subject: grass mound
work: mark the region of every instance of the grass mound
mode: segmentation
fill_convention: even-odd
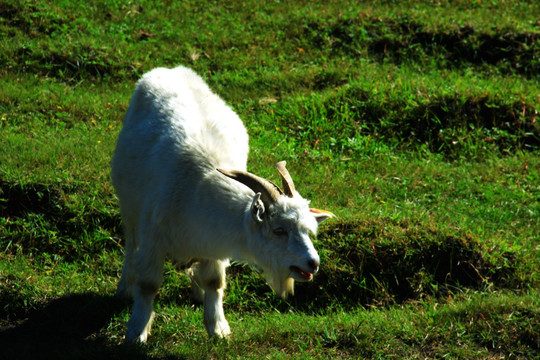
[[[514,276],[517,264],[515,252],[501,250],[496,256],[490,256],[483,250],[481,242],[469,235],[455,234],[432,228],[425,224],[413,224],[409,222],[367,221],[356,220],[335,224],[320,234],[316,245],[321,256],[321,270],[311,283],[297,283],[295,295],[287,300],[286,305],[272,297],[267,286],[260,280],[250,280],[248,270],[241,267],[232,267],[230,276],[234,284],[228,292],[227,304],[232,308],[240,308],[244,311],[258,310],[257,300],[270,296],[269,301],[282,310],[291,305],[300,311],[317,312],[337,306],[350,310],[359,306],[383,306],[431,297],[444,297],[453,292],[468,289],[523,287],[523,283]]]
[[[509,285],[514,269],[514,253],[502,253],[498,259],[490,259],[485,256],[477,239],[461,234],[452,234],[420,223],[412,224],[408,221],[399,222],[387,221],[356,221],[341,223],[321,235],[321,243],[329,242],[325,247],[325,263],[327,267],[321,275],[320,282],[330,285],[331,289],[327,288],[328,294],[340,297],[340,303],[352,298],[351,305],[356,302],[366,304],[376,302],[389,303],[400,302],[425,296],[446,296],[451,289],[464,288],[478,288],[491,282],[504,286]]]
[[[461,67],[467,64],[481,67],[486,64],[496,66],[503,73],[512,73],[521,74],[531,78],[537,77],[540,69],[538,37],[538,33],[516,32],[511,29],[495,29],[491,32],[481,32],[470,26],[454,28],[436,28],[407,17],[395,18],[384,18],[365,15],[354,19],[319,20],[303,24],[302,37],[312,46],[320,50],[329,49],[333,52],[354,57],[370,56],[379,61],[388,61],[396,63],[423,62],[435,61],[441,66]]]
[[[352,84],[342,91],[325,96],[315,95],[301,99],[296,103],[289,103],[283,106],[275,106],[282,130],[302,145],[327,151],[337,151],[349,156],[366,153],[366,144],[361,140],[369,136],[376,139],[383,139],[388,145],[400,148],[415,148],[425,145],[430,151],[441,154],[450,159],[462,157],[479,158],[487,151],[496,151],[506,154],[512,154],[522,150],[534,150],[540,148],[540,126],[536,119],[536,109],[521,102],[509,102],[491,94],[468,95],[456,93],[439,96],[427,93],[415,96],[389,97],[364,83]]]

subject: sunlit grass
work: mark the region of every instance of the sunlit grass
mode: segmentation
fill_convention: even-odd
[[[538,55],[538,5],[533,2],[409,2],[400,5],[344,2],[166,2],[162,3],[103,1],[42,3],[0,0],[0,305],[1,348],[14,358],[33,358],[44,353],[59,358],[389,358],[533,358],[538,354],[540,189]],[[277,299],[258,272],[237,263],[230,268],[224,308],[234,335],[229,341],[208,341],[202,322],[202,308],[190,299],[188,279],[170,263],[166,264],[165,281],[156,301],[156,322],[147,346],[121,346],[131,307],[112,298],[121,267],[123,242],[118,209],[110,181],[110,160],[136,80],[152,67],[188,65],[200,73],[243,119],[250,135],[249,170],[278,182],[273,164],[285,159],[298,189],[316,207],[331,210],[338,218],[323,225],[314,243],[322,257],[321,270],[314,282],[297,286],[295,296],[285,300]],[[29,348],[27,338],[37,339]]]

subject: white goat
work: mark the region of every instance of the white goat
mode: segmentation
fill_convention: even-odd
[[[246,172],[248,149],[248,135],[239,117],[190,69],[178,67],[174,69],[159,68],[145,74],[138,83],[125,118],[112,161],[112,180],[119,200],[126,240],[124,267],[116,294],[134,297],[133,313],[128,323],[126,341],[146,341],[153,318],[153,300],[162,282],[163,266],[166,256],[170,256],[178,262],[192,267],[193,279],[202,290],[204,305],[204,323],[210,336],[224,337],[231,333],[223,312],[222,302],[225,285],[225,270],[231,258],[257,265],[262,269],[270,286],[282,297],[293,292],[294,280],[309,281],[319,268],[319,257],[308,236],[316,233],[318,223],[334,215],[324,211],[309,208],[309,202],[298,194],[283,161],[276,165],[283,181],[284,191],[269,181]]]

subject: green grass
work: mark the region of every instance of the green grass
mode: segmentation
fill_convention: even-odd
[[[539,356],[540,174],[539,7],[536,2],[427,2],[419,1],[371,3],[331,2],[179,2],[59,1],[52,3],[22,0],[0,1],[0,340],[0,358],[226,358],[534,358]],[[250,136],[250,170],[276,181],[274,163],[285,159],[300,192],[317,207],[331,210],[339,217],[324,224],[315,243],[323,262],[314,282],[297,285],[295,297],[278,300],[257,272],[236,264],[230,268],[225,310],[234,334],[229,341],[208,341],[202,322],[202,308],[190,300],[188,279],[168,263],[164,284],[156,301],[157,319],[147,346],[121,345],[131,305],[113,298],[121,267],[123,242],[118,209],[109,177],[111,156],[135,82],[145,72],[157,66],[171,67],[180,64],[195,68],[244,120]]]

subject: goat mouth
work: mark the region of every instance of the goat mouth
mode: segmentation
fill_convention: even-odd
[[[292,271],[291,272],[289,276],[298,281],[309,281],[312,279],[313,275],[312,273],[305,271],[298,267],[293,265],[288,268]]]

